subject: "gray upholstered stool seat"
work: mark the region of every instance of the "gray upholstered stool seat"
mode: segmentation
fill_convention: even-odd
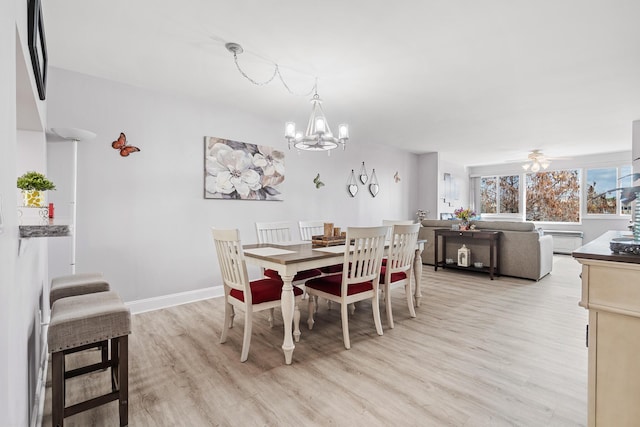
[[[120,426],[128,425],[128,336],[131,332],[131,320],[130,311],[114,291],[106,291],[62,298],[53,304],[48,332],[48,347],[52,357],[52,426],[63,427],[64,418],[114,400],[119,400]],[[111,367],[112,392],[65,408],[65,379]],[[107,339],[111,344],[111,356],[109,360],[65,372],[65,354],[88,348]]]
[[[57,277],[52,279],[49,297],[50,309],[58,299],[67,297],[87,294],[91,293],[109,291],[110,287],[109,283],[104,280],[102,273],[81,273]],[[93,346],[101,349],[103,362],[108,361],[108,340],[97,343]]]
[[[109,291],[110,286],[101,273],[80,273],[76,274],[57,277],[51,280],[51,286],[49,296],[50,307],[52,307],[55,301],[61,298],[98,292]]]

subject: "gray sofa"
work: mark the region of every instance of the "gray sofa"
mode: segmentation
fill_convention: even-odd
[[[532,222],[498,221],[473,221],[470,223],[478,229],[501,231],[499,266],[501,275],[511,276],[529,279],[538,280],[551,272],[553,261],[553,236],[540,235]],[[418,238],[427,240],[422,256],[423,264],[434,265],[434,229],[439,228],[451,228],[452,224],[456,224],[460,221],[442,220],[423,220]],[[479,261],[489,266],[489,249],[486,243],[472,244],[467,238],[464,243],[471,251],[471,258],[473,262]],[[447,237],[447,257],[456,259],[458,250],[464,242],[459,239]],[[439,257],[442,262],[442,249],[440,245],[439,252]]]

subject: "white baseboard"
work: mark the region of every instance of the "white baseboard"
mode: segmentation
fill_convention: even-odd
[[[46,387],[46,380],[48,368],[48,358],[49,354],[46,339],[42,349],[41,362],[39,369],[36,390],[37,395],[32,410],[31,423],[31,427],[41,427],[43,418]],[[48,325],[44,325],[43,332],[46,335],[48,331]]]
[[[146,312],[194,302],[202,300],[224,296],[224,289],[221,285],[216,287],[213,287],[173,294],[156,297],[140,300],[128,302],[124,304],[130,309],[132,314],[138,314]]]

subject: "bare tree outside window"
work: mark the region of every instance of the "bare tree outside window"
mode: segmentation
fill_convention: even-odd
[[[557,222],[579,222],[580,218],[580,170],[574,169],[545,172],[531,173],[526,175],[526,221]]]
[[[497,213],[497,182],[495,177],[483,177],[480,184],[481,196],[481,206],[480,213],[490,214]]]
[[[608,190],[618,187],[617,182],[617,168],[601,168],[599,169],[588,169],[586,172],[587,198],[586,202],[587,214],[617,214],[617,200],[618,196],[617,192],[607,193]]]
[[[502,176],[499,178],[500,186],[499,201],[500,199],[500,213],[519,213],[519,175],[512,175],[510,176]]]

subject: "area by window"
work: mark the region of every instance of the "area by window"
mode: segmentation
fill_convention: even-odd
[[[580,169],[563,170],[533,173],[526,174],[526,221],[552,222],[579,222],[580,218]]]
[[[510,176],[487,177],[482,177],[480,181],[481,201],[481,205],[480,214],[511,214],[520,212],[519,206],[520,190],[520,176],[516,175],[508,175]]]
[[[587,169],[586,174],[586,213],[589,215],[607,215],[630,214],[631,206],[620,204],[620,191],[610,191],[617,188],[631,186],[631,166],[616,168],[609,168]]]

